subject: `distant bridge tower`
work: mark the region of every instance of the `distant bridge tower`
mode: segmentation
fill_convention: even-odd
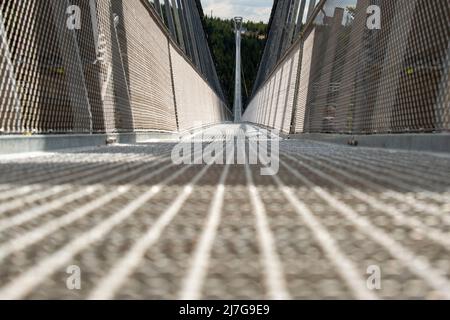
[[[242,17],[235,17],[234,20],[235,25],[236,43],[236,59],[235,82],[235,89],[234,112],[234,119],[235,123],[241,122],[242,112],[242,92],[241,87],[242,89],[241,82],[241,34],[243,19]]]

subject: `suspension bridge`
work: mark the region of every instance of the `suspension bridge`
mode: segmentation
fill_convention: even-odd
[[[233,106],[225,100],[204,29],[200,0],[102,0],[12,1],[0,2],[0,299],[445,299],[450,299],[450,75],[450,10],[448,1],[384,0],[274,0],[266,44],[249,104],[242,107],[240,84],[240,19],[236,19],[236,96]],[[191,164],[173,162],[173,151],[180,143],[201,142],[190,154]],[[211,153],[215,163],[204,162],[204,150],[215,143],[232,149]],[[369,28],[366,20],[379,12],[380,28]],[[267,157],[279,164],[274,174],[262,174],[269,164]],[[254,143],[270,146],[270,152],[263,155]]]

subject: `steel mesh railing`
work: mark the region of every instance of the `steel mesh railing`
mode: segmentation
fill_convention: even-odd
[[[224,121],[228,115],[214,77],[215,71],[207,46],[202,53],[206,60],[200,61],[206,73],[188,61],[189,57],[180,49],[180,58],[186,65],[186,74],[196,74],[196,83],[186,83],[182,75],[175,75],[176,70],[171,66],[171,50],[179,45],[164,25],[164,19],[157,14],[152,3],[146,0],[89,0],[27,1],[11,0],[0,2],[0,129],[2,134],[31,133],[93,133],[146,131],[150,130],[165,131],[177,131],[177,113],[192,113],[192,117],[202,117],[215,123]],[[205,101],[195,95],[206,95],[217,105],[211,106],[213,114],[205,116],[206,110],[180,100],[177,107],[175,94],[180,90],[173,87],[175,83],[186,88],[192,94],[181,98]],[[191,6],[189,19],[199,25],[200,16],[192,12],[198,9]],[[186,129],[195,123],[183,123]],[[201,85],[205,93],[196,90]],[[219,116],[215,114],[218,105],[220,109]],[[191,34],[187,41],[194,39]],[[174,77],[182,78],[174,82]],[[192,110],[182,110],[185,106]]]
[[[292,76],[291,81],[296,81],[296,88],[291,133],[344,133],[353,134],[439,132],[450,131],[450,82],[449,78],[450,52],[450,5],[449,1],[365,0],[329,0],[320,2],[308,25],[290,51],[301,50],[298,73]],[[289,53],[280,60],[265,82],[256,92],[246,112],[246,120],[274,127],[273,122],[268,124],[254,113],[255,108],[263,109],[259,113],[269,113],[280,108],[277,103],[260,104],[262,92],[270,90],[270,85],[276,79],[278,70],[290,59]],[[380,10],[380,28],[369,28],[368,23],[372,13],[368,10],[369,6],[377,6]],[[286,103],[283,108],[288,111],[293,107]]]
[[[300,50],[298,49],[290,53],[288,57],[279,66],[275,71],[270,79],[257,93],[249,104],[243,117],[243,121],[253,122],[266,127],[275,128],[280,131],[286,133],[290,133],[291,122],[295,99],[296,83],[298,71]]]
[[[224,103],[213,90],[189,64],[182,56],[178,50],[174,46],[170,45],[170,50],[173,68],[175,95],[178,113],[179,130],[184,131],[189,130],[192,126],[197,127],[202,125],[217,124],[227,120],[231,119],[231,115]]]
[[[135,130],[141,130],[152,128],[170,131],[176,130],[175,110],[171,76],[169,50],[167,38],[152,18],[150,20],[140,1],[123,1],[124,27],[119,33],[122,46],[122,55],[127,63],[124,67],[129,81],[130,93],[135,121]]]
[[[316,17],[313,35],[315,44],[313,51],[314,58],[311,64],[306,126],[310,132],[373,133],[440,131],[450,129],[448,114],[450,101],[442,99],[448,89],[448,75],[450,28],[450,7],[448,1],[365,1],[353,1],[356,6],[355,14],[351,18],[342,1],[328,1],[325,8],[329,15],[320,14]],[[377,30],[369,30],[366,26],[367,15],[366,8],[372,4],[378,4],[381,9],[381,28]]]

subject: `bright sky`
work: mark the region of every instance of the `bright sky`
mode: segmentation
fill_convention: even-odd
[[[245,20],[249,20],[257,22],[261,21],[268,22],[273,4],[273,0],[201,0],[205,15],[211,16],[211,11],[213,11],[213,16],[217,16],[223,18],[232,18],[238,16],[242,16]]]

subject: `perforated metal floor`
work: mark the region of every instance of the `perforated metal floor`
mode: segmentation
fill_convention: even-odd
[[[450,157],[410,152],[355,148],[298,140],[282,140],[280,144],[280,170],[276,176],[261,176],[260,165],[174,165],[169,157],[175,142],[148,143],[113,146],[73,152],[0,160],[0,298],[114,299],[219,299],[344,299],[450,298]],[[67,285],[69,265],[81,269],[81,290],[70,290]],[[379,270],[381,289],[372,290],[374,270]],[[228,126],[226,136],[234,136],[236,127]]]

